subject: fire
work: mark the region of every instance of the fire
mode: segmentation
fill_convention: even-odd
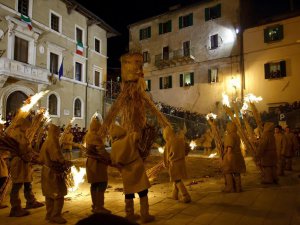
[[[195,150],[193,149],[197,146],[195,141],[193,140],[192,140],[189,145],[191,148],[191,150]]]
[[[44,112],[44,116],[43,114],[45,121],[45,123],[49,123],[51,120],[48,109]]]
[[[24,105],[21,109],[22,112],[29,112],[30,109],[45,95],[50,91],[48,90],[44,91],[42,91],[38,93],[33,96],[30,97],[30,101],[29,103]]]
[[[207,120],[212,119],[216,119],[217,117],[217,115],[213,113],[210,113],[206,115],[206,118]]]
[[[217,154],[218,153],[213,153],[209,155],[208,158],[214,158]]]
[[[249,105],[246,103],[248,102],[244,102],[242,107],[240,111],[241,111],[242,114],[244,114],[247,109],[248,111]]]
[[[164,152],[164,147],[159,147],[158,150],[162,155]]]
[[[84,168],[80,167],[78,171],[75,166],[72,166],[71,169],[72,176],[74,181],[74,186],[68,189],[68,191],[73,192],[77,190],[79,186],[79,184],[80,184],[84,182],[84,177],[86,173],[86,168]]]
[[[251,93],[247,94],[245,97],[245,101],[248,102],[258,102],[263,100],[263,98],[261,96],[257,97],[253,94]]]
[[[5,121],[0,118],[0,124],[5,124],[7,122]]]
[[[230,108],[230,103],[228,95],[227,95],[224,93],[222,93],[222,97],[223,97],[222,101],[223,105],[224,105]]]

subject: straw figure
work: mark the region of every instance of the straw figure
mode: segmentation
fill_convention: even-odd
[[[225,187],[223,192],[242,192],[241,178],[240,174],[246,172],[246,168],[244,159],[241,152],[240,143],[240,139],[237,133],[237,128],[235,124],[231,122],[227,122],[226,133],[224,140],[224,153],[222,159],[221,166],[222,164],[222,169],[225,179]]]
[[[108,178],[107,167],[110,163],[110,155],[106,152],[103,140],[99,138],[98,132],[101,126],[101,123],[98,117],[93,117],[88,131],[85,137],[86,147],[86,154],[87,158],[86,165],[87,180],[91,185],[90,189],[93,206],[92,204],[92,212],[97,213],[112,213],[108,209],[104,208],[104,194],[107,187],[108,182]]]
[[[185,148],[185,142],[184,135],[182,132],[179,134],[175,134],[171,127],[166,127],[163,131],[163,136],[166,142],[164,154],[164,162],[165,166],[169,169],[170,180],[173,184],[172,198],[176,200],[179,199],[185,203],[189,203],[191,200],[191,198],[182,180],[182,179],[187,178],[187,174],[186,170],[185,159],[186,153]]]
[[[140,200],[140,209],[141,219],[143,223],[150,222],[154,220],[154,216],[149,214],[148,189],[150,187],[150,183],[146,174],[146,173],[142,157],[140,155],[137,147],[140,137],[139,133],[135,132],[128,132],[123,128],[117,125],[112,125],[110,132],[112,139],[112,147],[111,156],[112,164],[119,168],[122,177],[125,196],[125,206],[126,218],[132,221],[136,220],[138,216],[134,214],[134,193],[138,193]]]
[[[50,124],[48,131],[48,135],[42,147],[40,155],[40,160],[43,164],[42,170],[41,179],[42,192],[45,197],[46,207],[47,213],[45,219],[53,223],[63,224],[67,222],[62,216],[62,210],[64,203],[64,196],[67,195],[67,187],[64,172],[60,171],[64,166],[65,160],[61,151],[59,144],[59,140],[60,128],[54,124]]]

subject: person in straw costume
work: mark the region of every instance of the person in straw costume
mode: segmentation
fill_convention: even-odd
[[[286,147],[286,138],[284,134],[282,132],[282,127],[279,125],[278,124],[275,128],[275,132],[274,137],[275,135],[276,149],[278,162],[277,163],[277,173],[279,176],[283,176],[284,174],[284,159],[285,161],[284,155]]]
[[[257,156],[260,161],[260,162],[262,169],[262,179],[261,183],[264,184],[269,184],[278,183],[277,170],[277,161],[276,144],[274,134],[274,124],[270,122],[266,122],[263,127],[263,133],[260,139],[259,140],[257,151]]]
[[[0,149],[0,190],[4,190],[4,186],[8,178],[8,169],[6,161],[9,156],[9,152],[4,150]],[[0,123],[0,136],[2,136],[4,131],[4,125]],[[6,208],[9,206],[2,204],[1,199],[0,200],[0,209]]]
[[[48,135],[41,149],[40,156],[40,160],[43,164],[42,170],[41,179],[42,192],[45,197],[46,203],[46,209],[47,211],[45,219],[53,223],[63,224],[67,222],[62,216],[62,210],[64,203],[64,198],[67,194],[67,188],[64,176],[62,171],[58,172],[56,168],[62,168],[65,162],[63,155],[59,146],[59,140],[60,128],[54,124],[50,124],[48,130]]]
[[[179,191],[180,193],[180,200],[186,203],[191,202],[191,198],[182,180],[182,179],[187,178],[187,174],[185,162],[185,143],[184,134],[176,135],[171,127],[167,126],[163,131],[163,136],[166,142],[164,153],[164,164],[169,170],[170,181],[173,182],[172,198],[178,201],[179,197]]]
[[[285,129],[286,149],[285,147],[283,166],[284,170],[292,171],[292,160],[295,155],[296,152],[298,147],[298,141],[294,133],[289,130],[291,129],[287,126]]]
[[[224,153],[221,164],[225,180],[225,187],[223,192],[242,192],[241,178],[240,174],[246,172],[246,168],[244,159],[241,151],[240,144],[240,139],[237,133],[237,128],[235,124],[231,122],[227,123],[225,138],[224,136]]]
[[[9,138],[14,139],[19,145],[18,151],[12,152],[10,157],[12,157],[10,171],[11,171],[12,187],[10,195],[10,200],[11,206],[10,217],[19,217],[28,215],[30,211],[24,210],[21,206],[21,200],[19,196],[19,192],[24,183],[24,194],[26,201],[26,209],[36,208],[44,206],[44,204],[37,201],[32,191],[33,171],[31,162],[33,158],[33,151],[28,140],[25,135],[26,131],[30,127],[31,123],[28,119],[19,118],[16,122],[13,129],[7,134]]]
[[[92,212],[97,213],[110,213],[112,212],[104,207],[104,194],[106,190],[108,182],[108,177],[107,168],[110,161],[110,156],[105,149],[104,142],[99,136],[98,132],[101,126],[100,119],[96,116],[92,118],[89,129],[85,137],[86,146],[87,152],[86,170],[88,183],[92,184],[91,185],[90,189],[93,206],[92,204]]]
[[[71,131],[72,130],[67,130],[62,140],[62,148],[64,156],[65,159],[67,160],[71,160],[72,158],[73,141],[74,137]]]
[[[140,209],[141,219],[143,223],[151,222],[156,218],[149,214],[148,191],[149,186],[150,188],[150,183],[147,177],[143,161],[141,157],[137,148],[137,143],[140,137],[140,135],[136,132],[126,132],[126,130],[121,127],[117,125],[112,125],[110,132],[112,140],[112,147],[111,156],[112,164],[119,168],[122,176],[124,190],[125,196],[125,206],[126,218],[132,221],[137,219],[137,217],[134,213],[134,193],[138,193],[140,200]]]

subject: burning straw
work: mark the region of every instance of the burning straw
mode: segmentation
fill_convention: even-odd
[[[206,118],[212,130],[215,141],[217,146],[218,152],[220,156],[223,156],[224,152],[222,139],[216,124],[215,121],[215,120],[217,117],[218,116],[212,113],[210,113],[206,115]]]

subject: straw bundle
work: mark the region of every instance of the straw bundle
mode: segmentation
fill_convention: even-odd
[[[154,166],[146,171],[146,173],[149,179],[154,179],[164,168],[164,161],[161,161]]]
[[[157,136],[158,131],[157,130],[155,127],[148,124],[142,129],[142,134],[140,139],[138,143],[138,149],[141,156],[144,161],[148,156],[150,153],[151,148]]]

